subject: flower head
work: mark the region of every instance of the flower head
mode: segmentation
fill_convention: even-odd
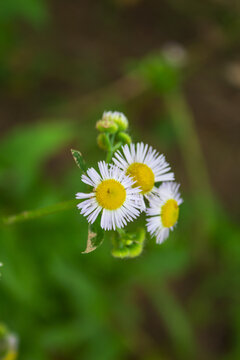
[[[165,182],[160,186],[158,190],[158,194],[154,195],[149,198],[149,207],[146,212],[149,217],[147,219],[147,227],[148,231],[152,236],[156,236],[157,243],[161,243],[168,238],[170,230],[173,230],[178,221],[179,213],[179,206],[183,201],[178,190],[180,185],[173,182]]]
[[[103,114],[102,120],[104,121],[111,122],[117,125],[119,131],[125,131],[128,127],[128,120],[126,116],[122,113],[117,111],[111,112],[113,111],[105,111]]]
[[[142,143],[137,143],[136,145],[131,143],[130,145],[124,145],[122,148],[122,153],[119,151],[115,152],[113,160],[114,164],[124,171],[125,173],[133,178],[135,182],[134,186],[140,187],[142,195],[149,195],[157,190],[155,186],[154,186],[156,182],[165,181],[169,181],[174,180],[174,175],[170,170],[170,166],[166,161],[164,155],[161,155],[155,150],[150,146],[146,145]]]
[[[116,166],[110,166],[103,161],[98,163],[100,174],[93,168],[89,168],[87,171],[87,175],[82,175],[82,181],[93,188],[92,192],[88,193],[76,193],[76,199],[87,199],[77,205],[83,215],[86,216],[90,223],[94,222],[102,210],[101,223],[101,227],[106,230],[110,230],[124,227],[129,221],[133,221],[136,217],[140,215],[143,205],[139,194],[141,190],[137,187],[133,187],[134,181]]]

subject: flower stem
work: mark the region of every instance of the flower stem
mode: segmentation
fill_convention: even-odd
[[[201,219],[201,226],[197,236],[195,239],[195,249],[197,256],[202,256],[202,252],[206,251],[207,241],[207,235],[212,227],[216,223],[216,219],[214,197],[213,191],[211,186],[205,161],[195,124],[194,117],[181,89],[174,89],[176,90],[165,94],[163,94],[166,106],[176,133],[177,138],[182,156],[190,182],[193,196],[192,196],[195,215],[195,219]]]
[[[112,149],[107,152],[106,161],[107,163],[111,163],[110,162],[112,158],[112,153],[113,155]]]
[[[110,139],[110,148],[107,153],[106,162],[109,163],[110,163],[110,162],[112,158],[113,153],[115,150],[114,151],[115,147],[114,146],[115,134],[114,134],[110,137],[109,141]]]
[[[174,127],[179,144],[188,174],[192,188],[194,192],[209,198],[212,199],[212,189],[210,183],[207,169],[198,136],[195,126],[195,122],[191,111],[188,105],[181,89],[176,89],[176,90],[167,94],[164,94],[164,98],[167,109],[170,115],[171,120]]]
[[[38,210],[25,211],[18,214],[9,216],[10,217],[5,217],[0,220],[1,225],[10,225],[28,220],[39,218],[39,217],[55,213],[62,211],[68,210],[73,208],[77,205],[78,201],[78,200],[74,199],[74,200],[67,201],[48,206],[44,208],[36,209]]]

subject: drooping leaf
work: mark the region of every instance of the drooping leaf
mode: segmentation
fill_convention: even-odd
[[[88,233],[88,237],[87,244],[85,251],[81,252],[84,254],[89,253],[93,251],[102,244],[102,243],[104,239],[104,231],[100,226],[100,224],[98,220],[93,224],[89,225]]]
[[[78,167],[84,172],[86,172],[87,168],[86,164],[80,151],[72,149],[71,148],[71,152],[74,159]]]

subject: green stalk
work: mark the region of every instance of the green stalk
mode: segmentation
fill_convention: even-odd
[[[110,147],[110,148],[107,153],[106,162],[109,163],[111,162],[112,157],[114,150],[114,146],[115,134],[113,134],[113,135],[109,137],[109,134],[107,134],[109,139],[110,145],[109,143]]]
[[[108,163],[110,163],[112,158],[112,153],[113,155],[112,149],[107,152],[106,161]]]
[[[195,126],[194,119],[190,109],[183,95],[182,91],[178,89],[176,91],[164,94],[165,103],[175,130],[184,162],[187,170],[191,185],[193,191],[204,196],[205,197],[212,198],[212,192],[204,158]]]
[[[199,231],[195,236],[194,243],[198,246],[194,246],[195,251],[199,254],[206,251],[208,234],[211,228],[215,226],[216,222],[215,204],[212,190],[204,157],[199,140],[195,123],[192,113],[185,99],[183,92],[181,88],[178,88],[173,91],[163,94],[164,100],[174,128],[186,170],[189,179],[192,192],[192,197],[193,201],[192,205],[193,209],[192,210],[197,223]]]
[[[1,223],[4,225],[10,225],[28,220],[39,218],[39,217],[55,213],[72,209],[77,205],[78,201],[78,200],[74,199],[74,200],[67,201],[59,203],[39,209],[35,210],[27,211],[22,212],[18,214],[9,216],[10,217],[5,217],[1,219]]]
[[[67,201],[59,203],[39,209],[36,210],[24,211],[18,214],[7,217],[0,219],[0,225],[10,225],[21,222],[38,218],[42,216],[43,216],[55,213],[68,210],[73,208],[77,205],[78,201],[79,200],[73,200]],[[115,152],[116,146],[119,146],[119,142],[114,148],[114,144],[115,134],[113,134],[113,136],[109,140],[110,144],[110,148],[108,152],[107,151],[106,163],[110,163],[114,150]]]

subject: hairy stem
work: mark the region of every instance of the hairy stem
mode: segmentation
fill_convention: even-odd
[[[74,200],[67,201],[59,203],[39,209],[35,210],[27,211],[22,212],[18,214],[9,216],[10,217],[5,217],[1,219],[1,224],[6,225],[10,225],[28,220],[39,218],[39,217],[55,213],[62,211],[66,211],[67,210],[72,209],[77,205],[78,201],[78,200],[74,199]]]

